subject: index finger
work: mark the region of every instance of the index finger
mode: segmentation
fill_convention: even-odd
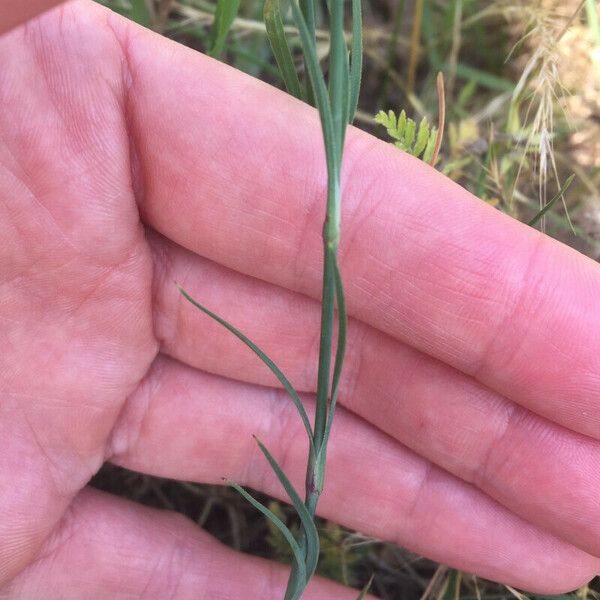
[[[493,389],[536,412],[580,432],[600,438],[600,354],[597,350],[600,339],[600,268],[592,260],[489,207],[429,167],[364,133],[349,131],[344,172],[342,261],[350,314],[472,376]],[[321,227],[324,214],[326,181],[320,129],[316,113],[308,107],[262,83],[189,50],[128,25],[119,25],[127,50],[131,83],[128,108],[139,175],[141,210],[147,223],[183,246],[233,269],[318,298],[321,284]]]

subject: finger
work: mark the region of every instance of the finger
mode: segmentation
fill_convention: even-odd
[[[339,402],[440,467],[473,484],[516,513],[593,554],[600,555],[600,523],[591,516],[599,513],[597,489],[600,485],[600,442],[562,427],[519,407],[466,375],[351,318],[348,333],[348,352]],[[181,282],[190,293],[234,323],[276,361],[299,390],[315,392],[320,307],[316,301],[225,268],[185,250],[157,236],[149,237],[156,258],[155,313],[156,334],[162,341],[162,351],[197,368],[236,379],[271,386],[277,383],[268,369],[245,346],[182,299],[172,281]]]
[[[598,560],[521,519],[474,488],[436,468],[363,421],[340,408],[329,451],[326,488],[318,508],[322,515],[365,533],[393,541],[446,564],[527,589],[546,593],[569,589],[590,578],[600,565]],[[130,400],[117,429],[109,452],[115,462],[136,470],[173,478],[216,483],[224,476],[282,498],[282,490],[254,443],[252,433],[264,441],[298,489],[302,490],[307,443],[300,421],[290,400],[278,390],[256,387],[196,371],[170,359],[159,359],[143,386]],[[313,404],[305,398],[309,411]]]
[[[0,5],[0,34],[1,34],[34,17],[60,3],[65,0],[28,0],[25,3],[20,0],[4,0]]]
[[[600,334],[600,312],[595,309],[600,292],[600,268],[590,260],[490,208],[428,166],[355,129],[348,134],[345,172],[342,257],[351,314],[481,380],[487,385],[539,413],[586,434],[600,437],[600,354],[595,351]],[[131,112],[132,135],[139,158],[143,188],[141,207],[146,222],[182,245],[236,270],[318,297],[321,283],[321,229],[324,212],[325,171],[320,131],[316,112],[286,95],[232,69],[115,19],[114,29],[126,47],[132,73]]]
[[[261,559],[240,555],[219,543],[188,520],[176,514],[140,506],[88,488],[80,493],[58,529],[48,541],[38,560],[18,576],[11,584],[0,590],[0,597],[15,600],[74,598],[156,598],[239,600],[245,598],[256,598],[278,600],[284,596],[288,573],[286,567]],[[312,599],[355,600],[357,592],[316,577],[302,598]]]

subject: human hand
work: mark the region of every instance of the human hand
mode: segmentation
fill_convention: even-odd
[[[281,598],[287,578],[284,568],[228,551],[181,517],[140,507],[85,487],[104,460],[155,475],[218,484],[224,476],[278,497],[283,494],[254,444],[252,433],[263,439],[296,482],[302,482],[306,441],[294,408],[255,355],[181,299],[173,280],[236,325],[278,362],[312,408],[318,338],[321,239],[325,178],[318,119],[314,111],[266,85],[135,26],[89,1],[64,6],[0,38],[0,227],[0,330],[6,347],[0,358],[0,598],[74,597]],[[348,136],[341,255],[350,314],[349,348],[320,509],[323,516],[465,570],[538,592],[562,592],[584,582],[600,569],[598,477],[600,473],[600,314],[600,267],[583,256],[496,212],[421,163],[356,130]],[[355,598],[356,594],[316,579],[306,598]]]

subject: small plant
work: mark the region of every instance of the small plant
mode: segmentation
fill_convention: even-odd
[[[319,538],[315,523],[316,507],[324,485],[327,449],[332,427],[345,353],[347,320],[343,285],[337,257],[341,230],[341,170],[347,125],[353,120],[357,107],[362,67],[362,12],[360,0],[352,0],[352,46],[349,54],[344,30],[345,0],[332,0],[328,3],[327,20],[329,25],[330,47],[328,78],[326,83],[317,53],[316,30],[320,4],[317,0],[289,0],[292,16],[298,31],[307,77],[302,84],[298,76],[284,30],[280,0],[267,0],[263,8],[267,34],[283,79],[290,93],[316,106],[319,112],[325,145],[328,180],[323,241],[324,248],[321,328],[315,421],[312,425],[297,393],[290,382],[272,360],[240,331],[198,302],[180,287],[180,292],[190,303],[234,334],[260,358],[285,388],[296,407],[307,433],[309,444],[304,501],[264,444],[257,439],[257,444],[285,490],[300,520],[300,532],[296,537],[274,511],[259,502],[235,482],[227,482],[262,513],[285,539],[290,548],[294,561],[284,600],[296,600],[301,597],[317,566],[320,550]],[[211,52],[215,56],[221,53],[229,29],[233,23],[239,2],[221,0],[217,5]],[[335,310],[336,306],[338,323],[337,348],[333,350]],[[360,594],[359,599],[366,597],[368,586]]]
[[[415,121],[407,116],[403,109],[398,117],[391,109],[387,113],[382,110],[375,117],[375,122],[385,127],[389,136],[393,139],[396,147],[414,156],[433,166],[437,163],[444,130],[445,118],[445,101],[444,82],[442,74],[438,72],[437,81],[437,87],[439,111],[439,128],[431,126],[426,117],[423,117],[418,127]]]
[[[404,151],[418,158],[422,157],[423,161],[430,163],[433,159],[437,136],[437,129],[429,125],[426,117],[423,117],[418,127],[413,119],[407,117],[403,109],[398,117],[397,117],[393,110],[389,110],[388,112],[380,111],[375,118],[376,123],[385,127],[389,136],[395,140],[394,145]]]

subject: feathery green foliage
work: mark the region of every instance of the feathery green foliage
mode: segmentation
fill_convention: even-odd
[[[389,136],[395,141],[394,145],[404,151],[418,158],[422,158],[423,162],[430,163],[433,158],[437,136],[437,128],[430,126],[425,116],[423,117],[417,129],[416,121],[408,117],[403,109],[398,117],[391,109],[388,113],[381,111],[376,115],[375,119],[376,123],[385,127]]]

